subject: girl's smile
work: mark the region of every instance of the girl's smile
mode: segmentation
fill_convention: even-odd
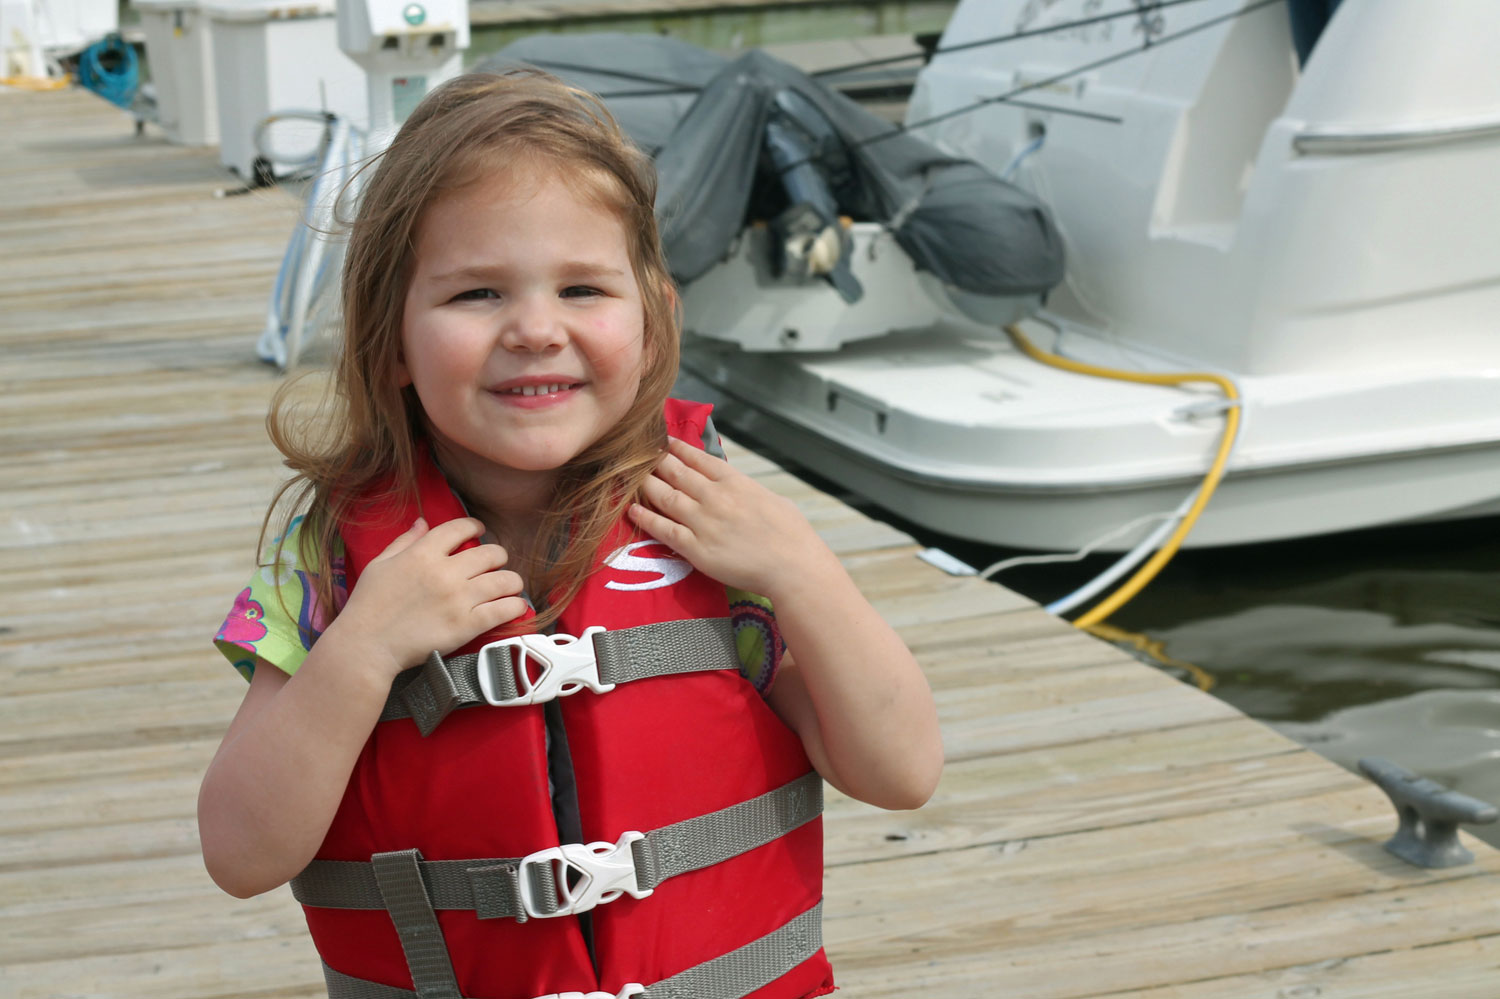
[[[502,401],[525,408],[540,408],[563,402],[583,387],[581,382],[571,378],[542,375],[513,379],[489,390],[501,397]]]
[[[616,213],[584,193],[595,178],[558,178],[560,170],[516,165],[439,197],[424,213],[416,233],[414,271],[403,312],[402,351],[397,378],[416,389],[426,426],[446,470],[462,486],[493,498],[539,496],[558,470],[612,429],[634,403],[640,382],[643,350],[644,308],[624,229]]]

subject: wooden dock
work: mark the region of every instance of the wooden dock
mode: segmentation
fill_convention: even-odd
[[[208,641],[249,573],[262,509],[280,469],[261,422],[278,377],[252,355],[268,292],[298,207],[285,190],[216,199],[215,190],[236,185],[211,150],[187,150],[133,135],[130,119],[87,93],[0,93],[0,764],[0,997],[301,998],[321,994],[317,959],[286,889],[243,903],[218,893],[200,867],[194,817],[197,782],[245,687]],[[1470,839],[1478,863],[1437,873],[1411,869],[1380,850],[1395,817],[1380,792],[1218,702],[1081,633],[997,586],[947,576],[917,560],[912,542],[739,448],[736,462],[800,502],[879,608],[899,627],[925,667],[940,701],[949,764],[933,803],[916,813],[886,813],[829,795],[826,941],[845,994],[859,999],[1361,997],[1500,996],[1500,855]]]

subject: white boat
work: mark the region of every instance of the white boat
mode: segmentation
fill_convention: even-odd
[[[1500,21],[1494,0],[1361,0],[1340,6],[1305,67],[1297,67],[1284,4],[1252,0],[1138,1],[1120,18],[1096,0],[964,0],[917,84],[906,119],[925,138],[1001,172],[1051,207],[1068,249],[1067,278],[1042,304],[969,300],[914,270],[877,224],[853,225],[851,266],[867,295],[851,307],[829,286],[772,277],[753,229],[725,260],[685,288],[684,366],[716,393],[727,420],[809,468],[930,529],[1010,547],[1072,550],[1148,515],[1172,511],[1202,480],[1224,429],[1217,392],[1118,382],[1055,370],[1022,355],[999,327],[1023,312],[1020,328],[1042,348],[1085,362],[1143,372],[1204,370],[1231,377],[1242,394],[1243,426],[1226,475],[1187,544],[1229,545],[1402,522],[1500,513]],[[1063,22],[1084,24],[992,45],[960,46]],[[1119,533],[1103,548],[1129,549],[1149,528]]]

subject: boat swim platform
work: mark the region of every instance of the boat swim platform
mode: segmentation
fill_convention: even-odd
[[[318,960],[286,888],[243,902],[220,893],[201,868],[194,813],[198,782],[245,688],[209,641],[250,571],[263,507],[281,471],[262,422],[279,377],[252,353],[269,290],[299,206],[285,189],[215,198],[234,183],[214,153],[135,136],[129,116],[80,91],[0,94],[0,504],[0,997],[303,998],[322,994]],[[1439,872],[1411,868],[1381,850],[1395,816],[1381,792],[1214,699],[1073,628],[999,586],[946,575],[918,560],[912,539],[839,503],[738,446],[735,464],[799,504],[924,665],[940,706],[948,765],[935,798],[919,812],[882,812],[830,792],[827,809],[826,944],[845,995],[862,999],[1356,997],[1485,997],[1500,995],[1500,854],[1471,839],[1477,862]]]

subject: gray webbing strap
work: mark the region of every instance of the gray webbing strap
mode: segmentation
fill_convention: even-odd
[[[742,947],[648,986],[640,999],[739,999],[763,987],[810,958],[822,947],[821,902],[773,932]]]
[[[607,683],[624,683],[651,677],[721,669],[738,669],[740,664],[731,621],[727,618],[695,619],[660,622],[633,628],[606,631],[595,635],[594,642],[601,680]]]
[[[638,888],[651,890],[669,877],[708,867],[758,847],[798,828],[822,812],[823,786],[817,772],[810,772],[778,788],[723,809],[654,830],[631,846]],[[463,860],[417,861],[415,867],[433,909],[471,909],[481,918],[526,918],[519,896],[520,858]],[[372,862],[315,860],[290,882],[294,897],[304,905],[329,908],[384,909],[386,900]],[[533,882],[533,898],[550,901],[554,912],[558,896],[551,862],[524,865]]]
[[[419,999],[461,999],[453,969],[435,912],[424,887],[419,867],[420,855],[417,849],[377,854],[372,857],[371,866],[384,904],[396,928]]]
[[[422,666],[398,675],[381,716],[381,721],[411,717],[424,737],[430,734],[453,709],[482,700],[472,663],[467,671],[449,670],[447,662],[434,650]]]
[[[740,664],[730,618],[670,621],[596,633],[592,639],[601,682],[616,684],[652,677],[737,668]],[[379,720],[386,721],[411,717],[424,736],[430,734],[453,709],[486,703],[478,679],[479,655],[472,653],[443,657],[434,651],[423,665],[398,675]],[[514,669],[496,669],[491,679],[495,692],[506,699],[518,696]]]
[[[642,999],[741,999],[780,977],[810,958],[822,947],[821,926],[821,907],[819,903],[772,932],[744,946],[650,985],[640,995]],[[324,973],[330,999],[413,999],[417,994],[407,990],[370,982],[340,973],[324,964]]]
[[[324,962],[323,967],[324,977],[329,999],[412,999],[417,993],[397,987],[369,981],[344,974],[332,968]]]
[[[823,784],[817,772],[812,772],[770,792],[726,808],[655,830],[632,845],[638,887],[652,890],[663,881],[679,874],[708,867],[765,844],[801,826],[822,812]]]

